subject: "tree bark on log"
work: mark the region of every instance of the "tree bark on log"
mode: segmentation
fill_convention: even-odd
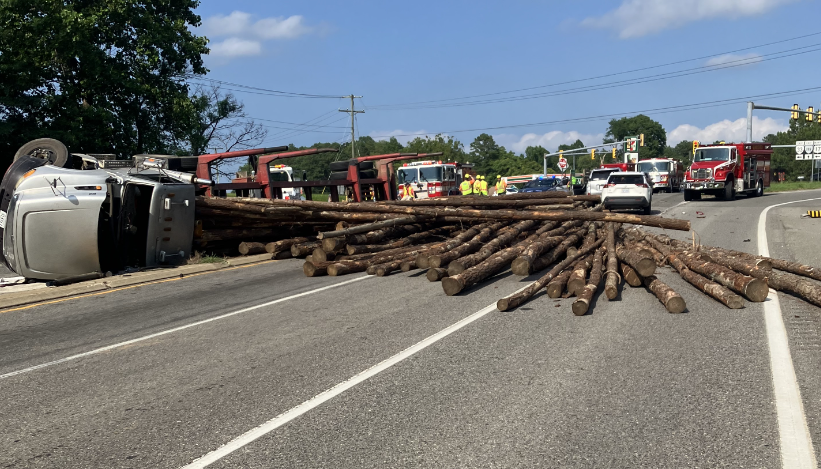
[[[534,272],[534,262],[541,256],[549,250],[560,244],[565,239],[560,236],[576,225],[571,222],[547,232],[536,241],[529,245],[512,263],[511,270],[514,275],[527,276]]]
[[[642,277],[647,277],[654,274],[656,269],[656,264],[652,257],[647,256],[638,250],[628,248],[622,244],[618,244],[616,247],[616,255],[621,262],[628,265]]]
[[[265,245],[266,252],[271,253],[279,252],[287,250],[290,250],[290,247],[295,244],[308,242],[312,239],[305,237],[298,237],[269,243]]]
[[[767,297],[769,293],[769,287],[766,280],[738,273],[732,269],[719,264],[701,259],[697,253],[689,252],[680,252],[678,256],[688,268],[700,274],[717,283],[721,284],[742,295],[751,301],[756,302],[763,302]]]
[[[589,282],[577,293],[578,299],[573,302],[572,307],[572,311],[577,316],[585,315],[589,310],[590,304],[597,290],[602,278],[602,272],[604,253],[604,249],[600,248],[596,250],[593,260]]]
[[[525,302],[529,299],[536,293],[543,288],[558,274],[580,257],[589,254],[589,251],[581,251],[574,256],[569,257],[555,266],[545,275],[521,291],[502,299],[497,302],[497,308],[501,311],[507,311],[517,307]],[[590,252],[602,244],[604,240],[600,240],[590,247]]]
[[[276,252],[272,253],[273,257],[273,259],[277,260],[281,260],[293,258],[293,256],[289,248],[288,250]]]
[[[547,284],[546,289],[548,297],[553,298],[558,298],[562,296],[566,289],[566,286],[570,276],[573,272],[572,268],[564,271],[559,274]]]
[[[581,242],[583,234],[582,229],[578,229],[568,233],[567,237],[557,246],[546,254],[534,260],[530,268],[530,272],[533,273],[541,271],[558,261],[566,253],[568,257],[575,256],[576,253],[570,253],[570,249],[575,249],[574,246]]]
[[[339,230],[327,232],[321,232],[317,235],[318,239],[332,238],[337,237],[343,237],[358,234],[366,233],[372,231],[376,231],[384,228],[409,224],[413,224],[425,221],[425,219],[420,217],[410,216],[412,217],[393,218],[393,219],[360,225],[355,226]]]
[[[238,250],[241,256],[250,255],[266,253],[265,243],[251,242],[243,242],[239,244]]]
[[[622,276],[625,282],[629,285],[634,288],[639,287],[643,285],[643,280],[639,275],[632,267],[625,263],[621,261],[620,265],[622,272]]]
[[[499,231],[499,224],[495,224],[483,229],[469,241],[460,245],[449,251],[434,255],[428,257],[428,266],[436,268],[446,266],[452,261],[461,257],[477,251]]]
[[[320,242],[307,242],[301,243],[293,244],[290,249],[293,257],[299,258],[303,258],[312,253],[315,248],[320,247]]]
[[[505,224],[497,224],[495,225],[488,223],[474,226],[461,233],[445,243],[445,244],[436,249],[422,252],[417,256],[416,263],[418,268],[426,269],[430,267],[429,261],[429,257],[449,251],[461,245],[470,240],[480,233],[483,229],[494,226],[498,229],[502,228]]]
[[[615,300],[618,296],[618,287],[620,283],[620,276],[618,272],[618,258],[615,252],[615,234],[616,228],[613,223],[606,223],[606,239],[605,244],[607,252],[606,274],[605,287],[604,291],[606,298],[610,301]]]
[[[336,237],[334,238],[326,238],[321,240],[321,247],[328,252],[335,252],[340,250],[346,247],[347,243],[346,238],[342,237]]]
[[[448,276],[447,270],[443,268],[429,268],[426,274],[426,278],[431,282],[441,281],[444,278]]]
[[[731,309],[740,309],[744,307],[744,301],[742,297],[737,295],[727,288],[704,277],[686,267],[686,266],[674,253],[670,253],[667,258],[668,262],[677,270],[683,279],[697,288],[701,291],[715,299]]]
[[[382,277],[388,275],[395,271],[399,270],[403,262],[410,262],[415,267],[415,260],[404,258],[406,259],[401,259],[392,261],[387,263],[378,264],[375,269],[375,276]]]
[[[263,207],[263,213],[267,210],[275,210],[282,206],[292,206],[307,209],[364,212],[369,211],[381,213],[397,213],[417,216],[444,217],[452,217],[497,220],[513,220],[517,221],[526,220],[563,221],[579,220],[586,221],[608,221],[658,227],[659,228],[689,231],[691,227],[690,222],[686,220],[670,219],[656,216],[592,211],[554,211],[479,210],[461,209],[439,209],[419,207],[408,207],[392,205],[382,205],[370,203],[342,203],[307,201],[296,200],[260,199],[271,203],[271,207]]]
[[[486,244],[476,253],[451,261],[448,265],[449,276],[453,277],[472,267],[477,265],[484,261],[497,252],[514,242],[522,232],[532,228],[537,222],[528,220],[516,224],[506,229],[504,232],[500,231],[495,238]],[[533,241],[539,236],[533,235]],[[529,244],[526,240],[522,243]]]
[[[588,272],[592,267],[594,256],[587,255],[580,263],[577,263],[570,275],[567,284],[567,290],[570,296],[578,296],[584,288],[587,283],[586,281]]]
[[[408,272],[417,269],[418,267],[416,264],[416,259],[409,259],[411,260],[406,260],[402,262],[400,266],[400,270],[403,272]]]
[[[677,314],[686,311],[686,303],[682,297],[670,287],[653,275],[644,279],[644,284],[646,288],[654,294],[665,307],[668,312]]]

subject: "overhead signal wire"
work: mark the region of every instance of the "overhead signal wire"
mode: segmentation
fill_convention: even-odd
[[[407,134],[395,134],[390,136],[399,137],[411,137],[423,135],[484,131],[550,125],[612,118],[627,115],[649,113],[662,114],[731,105],[756,99],[801,94],[812,92],[821,91],[821,86],[815,87],[734,98],[697,103],[657,108],[600,115],[523,124],[518,124],[479,128]],[[384,138],[389,136],[374,136],[373,138]]]
[[[574,94],[590,91],[595,91],[662,80],[732,68],[761,62],[821,51],[821,42],[807,46],[805,46],[785,51],[781,51],[753,58],[746,58],[728,62],[718,65],[704,66],[687,69],[608,83],[593,85],[550,92],[477,101],[399,108],[401,107],[392,108],[371,106],[369,110],[394,110],[427,109],[470,106],[475,105],[517,101]],[[785,54],[787,52],[795,51],[815,46],[815,49],[807,50]],[[769,55],[786,54],[781,56],[765,58]]]
[[[541,85],[511,90],[495,92],[452,98],[446,98],[434,100],[367,106],[373,109],[385,107],[435,103],[461,100],[500,95],[551,87],[606,78],[660,68],[694,61],[707,59],[763,47],[766,47],[782,43],[805,39],[814,36],[821,35],[821,31],[813,33],[800,36],[738,49],[716,53],[704,56],[660,64],[629,70],[601,75],[592,77],[588,77]]]
[[[243,90],[232,89],[231,91],[240,91],[255,94],[266,94],[284,97],[323,99],[336,99],[340,97],[340,95],[338,95],[299,93],[275,90],[235,83],[206,77],[202,77],[193,75],[189,75],[187,78],[191,80],[207,81],[207,82],[230,86],[234,87],[243,88]]]

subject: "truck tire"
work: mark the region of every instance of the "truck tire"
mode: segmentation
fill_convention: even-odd
[[[66,167],[69,161],[69,153],[65,145],[61,142],[55,139],[45,138],[41,138],[29,142],[20,147],[14,156],[14,160],[26,155],[46,159],[49,164],[59,167]]]
[[[371,179],[376,178],[376,171],[372,170],[361,170],[359,174],[361,179]]]
[[[370,161],[367,161],[359,163],[359,169],[362,170],[373,170],[375,166],[374,162]]]
[[[736,197],[734,186],[734,180],[729,180],[725,183],[725,187],[723,193],[720,198],[723,200],[735,200],[735,195]]]
[[[670,181],[668,181],[668,185],[667,192],[669,193],[673,193],[674,189],[673,188],[673,183],[670,179]]]
[[[693,191],[689,190],[684,190],[684,199],[685,201],[689,201],[693,200]]]
[[[753,191],[748,193],[750,197],[758,197],[763,196],[763,180],[759,179],[757,183],[755,191]]]
[[[340,171],[336,172],[332,172],[329,177],[329,180],[346,180],[348,176],[348,175],[347,171]]]
[[[344,160],[346,161],[338,161],[332,162],[329,164],[329,168],[332,172],[337,171],[347,171],[347,170],[349,166],[349,160]]]

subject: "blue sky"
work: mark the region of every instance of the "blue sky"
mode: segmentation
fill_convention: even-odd
[[[600,143],[610,117],[562,121],[596,116],[627,115],[631,112],[818,87],[821,52],[821,17],[821,4],[816,0],[585,0],[563,1],[534,0],[486,1],[288,1],[204,0],[197,10],[204,20],[199,32],[210,38],[212,53],[205,59],[212,79],[270,90],[319,95],[362,95],[355,105],[367,111],[357,117],[357,133],[381,138],[395,134],[403,142],[414,136],[448,132],[468,146],[483,128],[550,122],[533,126],[485,130],[508,148],[521,153],[528,144],[541,144],[549,150],[580,137],[585,143]],[[331,142],[349,138],[349,120],[336,109],[349,107],[349,101],[337,98],[298,98],[234,92],[246,105],[247,114],[270,126],[268,144]],[[674,112],[646,112],[665,126],[671,146],[684,139],[739,140],[744,138],[746,104],[740,103]],[[794,103],[821,108],[821,90],[754,99],[756,103],[787,107]],[[788,115],[757,110],[753,135],[758,136],[787,128]],[[552,95],[466,106],[453,103],[495,100],[539,93]],[[489,94],[541,86],[528,91],[425,104],[407,104]],[[643,79],[652,81],[628,85],[614,82]],[[629,73],[591,80],[584,79],[621,72]],[[667,67],[663,64],[699,58]],[[678,72],[690,69],[692,74],[680,77]],[[312,127],[287,124],[311,122]],[[545,86],[575,80],[584,80],[575,83]],[[796,40],[764,45],[802,36]]]

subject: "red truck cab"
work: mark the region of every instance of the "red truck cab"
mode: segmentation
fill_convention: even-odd
[[[715,195],[718,199],[733,200],[738,193],[744,193],[749,196],[761,196],[765,187],[770,186],[770,162],[773,151],[769,143],[724,143],[715,145],[700,145],[694,148],[694,161],[685,175],[684,188],[684,201],[700,199],[702,194]]]

